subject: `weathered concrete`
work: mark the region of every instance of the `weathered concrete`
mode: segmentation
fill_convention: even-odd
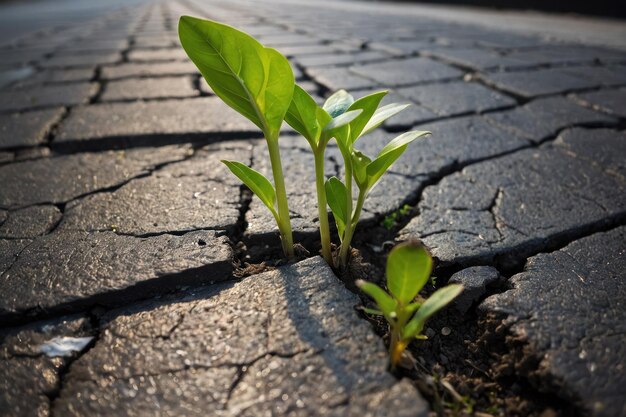
[[[10,148],[34,146],[44,143],[50,130],[60,119],[65,111],[61,108],[54,109],[35,111],[24,113],[17,113],[4,115],[0,115],[0,148]]]
[[[187,146],[170,146],[161,148],[120,151],[111,151],[95,153],[84,153],[27,161],[0,166],[0,178],[7,179],[6,185],[0,188],[0,207],[22,207],[35,204],[50,203],[64,203],[76,198],[99,190],[103,190],[121,185],[132,178],[147,174],[156,167],[169,162],[179,161],[190,155],[191,149]]]
[[[561,129],[577,125],[608,125],[616,123],[615,119],[595,111],[590,110],[576,104],[572,101],[561,97],[534,100],[523,106],[510,110],[485,114],[486,118],[505,128],[534,142],[540,142],[558,133]]]
[[[52,230],[58,224],[62,217],[62,214],[56,206],[50,205],[41,205],[39,206],[33,206],[9,212],[5,222],[0,222],[0,238],[10,238],[29,239],[46,234]]]
[[[626,215],[625,181],[623,177],[613,174],[614,169],[603,160],[617,160],[610,143],[624,141],[624,134],[612,132],[598,135],[595,131],[575,130],[571,133],[566,131],[555,145],[522,151],[465,168],[459,173],[448,176],[435,186],[426,189],[419,205],[420,215],[412,220],[400,233],[403,238],[411,236],[421,238],[442,263],[503,262],[519,262],[528,254],[538,252],[560,240],[579,235],[592,228],[623,220]],[[594,147],[594,154],[579,156],[569,147],[581,148]]]
[[[27,87],[11,91],[3,90],[0,94],[0,112],[18,111],[33,108],[53,107],[86,103],[97,92],[97,85],[93,83],[74,83],[61,86]]]
[[[429,81],[448,79],[459,78],[463,75],[462,71],[426,58],[413,58],[404,60],[393,61],[352,67],[350,70],[359,75],[372,79],[385,86],[397,86]]]
[[[61,126],[54,142],[57,146],[78,147],[122,146],[130,144],[143,144],[141,136],[147,144],[156,142],[155,136],[164,135],[172,135],[187,136],[210,133],[223,136],[235,133],[243,133],[261,135],[258,128],[238,113],[228,107],[217,97],[204,97],[185,101],[179,100],[168,100],[164,101],[103,104],[76,108]]]
[[[55,233],[39,238],[23,250],[9,270],[4,272],[0,286],[2,293],[6,295],[0,302],[0,316],[15,316],[20,313],[40,313],[47,310],[68,310],[92,306],[96,303],[106,305],[118,305],[192,284],[209,283],[230,278],[232,252],[225,237],[219,237],[214,231],[197,231],[178,236],[166,235],[144,238],[121,236],[111,232],[94,233],[76,232]]]
[[[426,416],[427,406],[413,387],[396,379],[386,372],[386,353],[381,341],[373,333],[369,325],[358,317],[353,308],[359,299],[345,289],[321,258],[312,258],[294,265],[248,278],[241,282],[198,293],[185,299],[151,303],[111,313],[105,318],[99,341],[90,351],[73,364],[55,408],[56,413],[64,415],[96,415],[115,414],[121,410],[130,415],[161,413],[175,414],[228,416],[247,415],[372,416]]]
[[[220,161],[221,159],[250,161],[251,156],[251,144],[232,142],[227,147],[213,146],[197,152],[194,157],[183,162],[171,164],[147,177],[134,179],[113,192],[97,193],[67,205],[63,223],[59,226],[59,230],[73,230],[96,231],[112,230],[124,234],[140,235],[179,232],[201,229],[230,230],[235,228],[240,215],[240,183]]]
[[[616,416],[626,414],[626,398],[623,393],[626,382],[626,352],[622,338],[626,330],[626,284],[624,280],[626,227],[620,227],[606,233],[598,233],[576,241],[557,251],[538,255],[529,259],[524,271],[510,279],[511,290],[489,297],[480,307],[483,312],[494,312],[502,316],[508,332],[514,336],[514,349],[524,349],[521,355],[526,358],[510,365],[540,389],[557,392],[559,396],[576,403],[591,416]],[[535,366],[524,366],[534,360]],[[525,350],[520,344],[528,346]]]
[[[198,95],[198,91],[192,87],[192,77],[164,77],[162,78],[132,79],[126,79],[107,83],[106,88],[101,97],[101,101],[125,101],[162,98],[180,98],[193,97]]]

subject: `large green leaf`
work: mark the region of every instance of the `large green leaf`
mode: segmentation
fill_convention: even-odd
[[[381,101],[388,92],[386,91],[379,91],[363,97],[355,101],[349,108],[349,110],[362,110],[361,114],[355,120],[350,123],[350,140],[353,144],[362,134],[363,130],[376,111]]]
[[[322,108],[333,118],[335,118],[346,112],[351,105],[353,104],[354,100],[353,96],[346,91],[342,89],[337,91],[326,100]]]
[[[432,258],[424,246],[416,242],[407,242],[395,246],[391,251],[388,257],[386,266],[387,286],[390,292],[402,305],[406,305],[412,301],[425,284],[430,276],[432,269]]]
[[[302,88],[296,84],[290,106],[285,116],[285,121],[313,145],[321,132],[321,127],[318,121],[318,112],[320,108],[313,98]],[[330,120],[327,117],[325,124]]]
[[[179,22],[179,35],[182,46],[190,58],[198,68],[213,91],[227,104],[256,124],[265,134],[273,138],[277,136],[286,112],[290,105],[294,87],[294,75],[288,60],[274,49],[266,48],[250,36],[227,25],[183,15]]]
[[[275,209],[276,197],[275,189],[271,183],[267,178],[257,171],[240,162],[235,161],[221,160],[230,170],[237,177],[267,206],[274,216],[278,220],[277,213]]]
[[[407,132],[395,138],[384,147],[373,161],[367,166],[368,188],[370,189],[375,185],[382,176],[391,166],[405,151],[409,143],[421,137],[428,135],[431,132],[421,131],[410,131],[412,132]]]
[[[377,109],[366,125],[363,129],[361,136],[365,135],[371,131],[378,127],[386,120],[390,118],[399,113],[411,105],[409,104],[405,104],[393,103]]]
[[[357,280],[356,285],[364,292],[374,299],[378,307],[389,321],[393,320],[396,316],[396,312],[397,302],[381,288],[375,284],[361,280]]]
[[[349,214],[346,210],[348,199],[348,193],[344,184],[336,177],[332,177],[325,182],[326,199],[336,222],[339,237],[342,239],[345,226],[349,220]]]
[[[427,319],[451,302],[455,298],[463,291],[463,286],[458,284],[452,284],[440,289],[436,291],[424,302],[415,315],[404,328],[402,334],[403,339],[410,339],[419,336]]]

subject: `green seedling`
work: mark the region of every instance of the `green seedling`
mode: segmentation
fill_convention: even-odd
[[[423,245],[415,242],[407,242],[396,246],[392,249],[387,260],[386,273],[388,293],[374,283],[358,280],[356,283],[359,288],[374,299],[378,309],[366,309],[365,311],[371,314],[384,316],[390,326],[390,341],[389,352],[391,369],[395,369],[399,362],[404,351],[410,342],[416,339],[426,339],[422,332],[427,319],[450,302],[462,292],[463,286],[456,284],[449,285],[436,291],[427,299],[416,299],[419,292],[427,282],[432,270],[432,257]]]
[[[287,199],[278,143],[279,132],[284,118],[291,103],[295,84],[293,72],[287,59],[274,49],[265,47],[249,35],[224,24],[182,15],[179,24],[179,37],[184,50],[197,67],[215,94],[231,107],[247,118],[260,128],[264,135],[267,143],[275,187],[266,177],[242,163],[234,161],[223,161],[226,165],[269,209],[276,221],[280,234],[283,250],[287,257],[293,257],[294,253],[292,233]]]
[[[380,107],[379,106],[387,91],[380,91],[356,100],[349,94],[344,92],[337,101],[336,107],[338,112],[342,111],[349,112],[357,110],[362,110],[351,122],[334,132],[336,140],[344,161],[345,174],[344,183],[334,176],[326,181],[326,194],[329,206],[335,219],[341,244],[338,260],[338,265],[341,269],[346,267],[348,263],[352,238],[367,196],[383,175],[404,152],[410,143],[419,138],[427,136],[431,132],[421,131],[413,131],[402,134],[391,141],[372,159],[355,149],[354,145],[358,139],[377,128],[386,120],[407,108],[410,104],[391,104]],[[358,188],[356,207],[353,203],[353,180]]]
[[[404,206],[388,215],[384,217],[382,221],[382,225],[385,229],[390,230],[397,226],[397,221],[403,218],[410,212],[411,208],[407,203]]]
[[[314,155],[315,165],[316,188],[318,203],[318,214],[320,225],[320,234],[322,249],[322,255],[329,264],[333,264],[327,208],[327,202],[325,186],[324,161],[325,150],[330,140],[337,135],[339,131],[361,114],[361,110],[346,111],[343,107],[342,95],[346,92],[342,91],[332,95],[321,108],[310,95],[296,84],[291,104],[285,116],[285,121],[305,138],[309,144]]]

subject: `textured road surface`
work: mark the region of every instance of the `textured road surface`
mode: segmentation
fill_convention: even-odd
[[[555,31],[519,33],[520,19],[508,30],[486,26],[488,14],[447,21],[418,7],[401,9],[355,2],[324,2],[325,8],[304,3],[176,0],[111,6],[79,19],[43,19],[40,30],[5,32],[0,55],[0,416],[164,415],[427,416],[430,407],[410,381],[387,374],[384,343],[353,308],[361,303],[318,257],[238,280],[235,267],[248,259],[243,244],[257,254],[270,253],[279,246],[272,220],[262,205],[246,193],[218,160],[235,158],[269,174],[264,144],[255,127],[217,100],[179,46],[176,31],[178,15],[189,14],[227,22],[245,30],[289,56],[299,83],[321,100],[337,88],[347,88],[357,97],[378,89],[390,89],[388,101],[411,102],[414,106],[359,143],[362,151],[372,155],[399,132],[410,128],[433,131],[432,137],[412,145],[367,201],[358,238],[376,248],[382,243],[367,234],[388,215],[409,204],[411,214],[392,229],[396,239],[420,238],[434,251],[443,283],[448,277],[469,287],[456,312],[474,311],[497,322],[499,335],[511,354],[500,357],[531,388],[574,405],[582,415],[608,416],[626,415],[626,273],[626,52],[594,44],[567,42]],[[311,156],[304,142],[286,128],[281,143],[296,240],[314,249],[317,225]],[[342,175],[339,151],[328,148],[327,175]],[[76,341],[73,351],[49,354],[53,341]],[[494,291],[488,284],[505,279],[506,285]]]

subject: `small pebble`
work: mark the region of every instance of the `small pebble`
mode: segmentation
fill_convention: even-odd
[[[444,327],[441,329],[441,333],[443,336],[447,336],[451,334],[451,329],[448,327]]]

